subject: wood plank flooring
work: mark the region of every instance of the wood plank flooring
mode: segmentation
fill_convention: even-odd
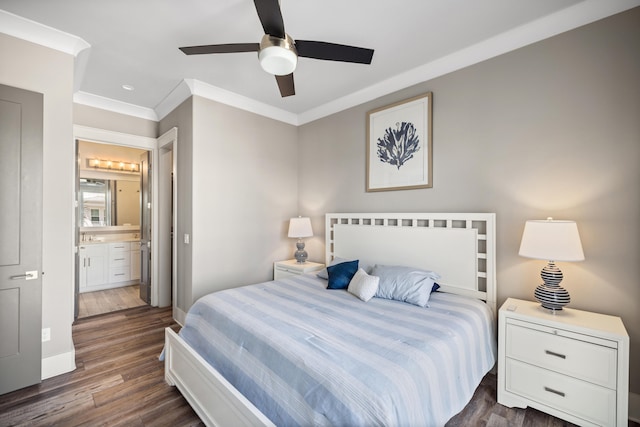
[[[164,382],[164,364],[157,359],[164,345],[164,328],[169,326],[178,331],[178,325],[171,319],[171,308],[158,309],[145,306],[81,319],[73,325],[73,339],[76,346],[76,370],[44,381],[40,384],[0,396],[0,426],[176,426],[202,426],[203,424],[178,391]],[[510,409],[496,403],[496,376],[488,373],[478,388],[472,400],[463,411],[448,422],[445,427],[481,426],[486,427],[574,426],[568,423],[533,409]],[[629,422],[629,427],[640,427],[637,423]]]
[[[171,308],[158,309],[146,306],[122,311],[80,319],[73,325],[73,338],[76,348],[76,371],[45,380],[40,384],[0,396],[0,426],[199,426],[203,425],[178,391],[164,382],[164,364],[158,360],[164,341],[164,328],[170,326],[177,330],[178,326],[172,319]]]
[[[146,305],[144,301],[139,298],[139,285],[133,285],[100,291],[82,293],[79,294],[79,304],[78,317],[82,318],[135,307]]]

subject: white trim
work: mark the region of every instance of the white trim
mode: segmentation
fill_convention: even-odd
[[[162,119],[191,95],[195,95],[227,105],[247,111],[282,122],[294,125],[298,125],[298,115],[263,103],[247,97],[209,84],[195,79],[184,79],[166,98],[157,105],[155,110],[159,118]]]
[[[182,310],[174,304],[173,311],[173,317],[174,319],[181,327],[184,326],[185,321],[186,317],[186,312]]]
[[[75,56],[85,49],[90,48],[90,44],[81,38],[76,36],[56,29],[19,16],[0,9],[0,26],[2,33],[56,50]]]
[[[634,422],[640,423],[640,394],[629,392],[629,409],[628,416],[629,420],[636,421]]]
[[[93,94],[81,91],[78,91],[73,94],[73,102],[79,104],[85,105],[135,117],[155,121],[159,120],[158,116],[155,110],[116,100]]]
[[[157,106],[156,104],[155,111],[160,121],[164,118],[192,95],[192,89],[186,80],[182,80]]]
[[[79,139],[90,142],[106,143],[115,145],[128,146],[149,150],[153,150],[157,148],[157,142],[156,138],[127,134],[118,132],[78,125],[73,125],[74,139]]]
[[[75,349],[70,350],[72,351],[48,357],[42,359],[41,364],[41,379],[43,380],[72,371],[76,369],[75,360]]]
[[[169,277],[159,277],[157,291],[158,306],[163,307],[176,304],[177,268],[177,242],[167,233],[160,233],[160,230],[177,230],[178,212],[176,208],[178,191],[177,180],[177,145],[178,131],[177,127],[173,127],[158,138],[158,161],[155,168],[158,183],[157,188],[157,197],[154,204],[154,217],[158,226],[156,234],[158,242],[158,250],[154,261],[160,271],[160,266],[172,264]],[[171,152],[171,163],[169,166],[164,156],[167,152]],[[170,254],[169,259],[165,258],[168,252]],[[166,167],[170,166],[170,172]],[[173,185],[170,183],[173,178]]]

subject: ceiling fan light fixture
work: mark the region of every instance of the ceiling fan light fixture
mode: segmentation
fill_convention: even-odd
[[[280,76],[291,74],[295,70],[297,63],[297,53],[292,39],[287,35],[282,39],[265,34],[260,44],[260,49],[258,53],[260,64],[264,71],[270,74]]]

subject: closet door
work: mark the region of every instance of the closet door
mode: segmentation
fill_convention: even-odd
[[[0,395],[41,381],[42,304],[41,300],[42,236],[42,174],[43,128],[43,94],[0,85],[0,207],[0,317]]]

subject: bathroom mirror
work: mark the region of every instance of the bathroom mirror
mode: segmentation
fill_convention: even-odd
[[[132,225],[139,225],[140,219],[140,185],[139,181],[80,178],[78,210],[79,227],[98,227]]]

